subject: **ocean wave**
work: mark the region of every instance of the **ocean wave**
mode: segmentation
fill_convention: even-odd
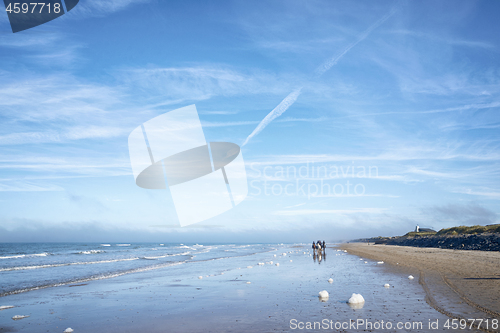
[[[132,244],[116,244],[116,246],[129,246]]]
[[[16,255],[12,256],[4,256],[0,257],[0,259],[8,259],[21,258],[27,256],[25,255]]]
[[[26,254],[15,255],[9,256],[4,256],[0,257],[0,259],[12,259],[28,257],[40,257],[52,255],[51,253],[45,252],[44,253]]]
[[[137,257],[117,259],[102,260],[98,261],[81,262],[77,262],[54,264],[37,265],[29,266],[21,266],[5,268],[0,268],[0,272],[13,271],[38,269],[60,267],[66,266],[81,265],[86,265],[97,264],[118,262],[131,261],[142,259],[147,259],[151,258],[156,259],[168,257],[183,256],[189,256],[191,252],[182,252],[184,253],[172,254],[167,254],[162,256],[150,257]]]
[[[78,254],[91,254],[104,253],[107,251],[101,250],[90,250],[86,251],[82,251],[75,253]]]
[[[70,284],[87,282],[90,281],[106,279],[117,277],[128,274],[148,271],[162,268],[172,266],[183,264],[188,261],[180,261],[173,263],[168,263],[160,264],[152,266],[145,267],[132,269],[124,271],[105,274],[98,275],[80,279],[71,280],[55,283],[37,286],[20,289],[6,292],[0,294],[0,297],[32,291],[52,287],[56,287]]]
[[[84,262],[75,262],[69,263],[51,264],[40,265],[26,266],[21,266],[5,268],[0,268],[0,272],[8,271],[27,270],[46,268],[60,267],[64,266],[81,265],[97,264],[104,263],[108,263],[126,261],[131,261],[140,259],[139,257],[136,257],[132,258],[114,259],[98,261]]]
[[[100,244],[100,246],[108,247],[112,245],[109,244]]]

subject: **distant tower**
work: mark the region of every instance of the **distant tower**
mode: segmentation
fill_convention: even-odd
[[[414,231],[418,233],[420,228],[419,229],[419,225],[417,225],[415,229],[416,230]]]

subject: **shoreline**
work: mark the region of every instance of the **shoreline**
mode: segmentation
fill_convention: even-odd
[[[406,272],[414,275],[426,293],[426,302],[440,312],[452,318],[460,319],[477,318],[491,318],[500,319],[500,266],[500,252],[489,251],[455,250],[425,247],[416,247],[393,245],[370,245],[363,243],[349,243],[338,246],[351,254],[378,261],[385,261],[387,270]]]
[[[438,329],[432,331],[449,332],[443,325],[448,317],[436,311],[425,302],[425,293],[416,280],[410,282],[402,272],[387,272],[385,267],[372,261],[362,262],[355,256],[347,254],[332,246],[328,247],[321,257],[307,246],[291,244],[274,248],[272,252],[259,252],[242,256],[191,262],[179,265],[75,285],[65,285],[1,297],[0,305],[11,305],[15,307],[0,311],[0,332],[62,332],[69,326],[77,332],[110,332],[133,333],[146,331],[151,333],[178,332],[295,332],[293,323],[328,323],[331,331],[339,325],[349,326],[345,332],[358,332],[366,328],[351,329],[351,323],[360,321],[370,323],[391,322],[394,326],[386,332],[397,333],[403,331],[396,328],[399,323],[416,327],[412,332],[428,332],[427,325],[431,322],[440,323]],[[361,306],[347,304],[353,293],[362,294],[365,300]],[[328,299],[319,298],[318,293],[324,289],[330,294]],[[15,315],[30,316],[20,320],[12,320]],[[391,284],[389,289],[383,284]]]

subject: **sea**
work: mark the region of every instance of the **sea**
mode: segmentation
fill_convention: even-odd
[[[263,244],[225,244],[221,245],[141,243],[130,244],[126,243],[0,243],[0,297],[44,288],[86,282],[94,280],[110,279],[132,273],[138,273],[167,267],[180,265],[195,261],[201,262],[247,256],[276,250],[276,246]]]

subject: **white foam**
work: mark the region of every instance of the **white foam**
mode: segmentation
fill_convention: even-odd
[[[322,298],[329,298],[329,293],[325,290],[319,292],[319,297]]]
[[[86,251],[82,251],[77,253],[78,254],[92,254],[103,253],[106,251],[100,250],[90,250]]]
[[[253,268],[253,266],[247,266],[247,268]]]
[[[277,266],[279,266],[279,263],[274,264]]]
[[[198,279],[203,279],[203,276],[199,276]]]
[[[164,244],[159,244],[160,246],[164,246]]]
[[[64,332],[65,333],[72,333],[74,330],[71,328],[69,327],[65,329]]]
[[[18,320],[23,319],[29,317],[29,315],[16,315],[11,318],[14,320]]]
[[[286,256],[287,254],[286,253],[282,253],[282,256]]]
[[[292,262],[292,260],[289,261]]]
[[[273,257],[276,257],[276,254],[274,254]]]
[[[25,255],[17,255],[13,256],[6,256],[0,257],[0,259],[6,259],[21,258],[27,256]]]
[[[328,281],[329,283],[333,283],[333,279],[331,278],[329,278]]]
[[[413,280],[414,278],[411,274],[410,276],[409,274],[408,279]]]
[[[7,309],[13,308],[16,306],[7,305],[5,306],[0,306],[0,311]]]
[[[132,244],[116,244],[116,246],[129,246]]]
[[[366,261],[363,263],[367,264],[369,262]]]
[[[249,281],[245,282],[248,284],[251,284],[251,282]]]
[[[33,254],[33,256],[46,256],[51,254],[49,253],[41,253],[37,254]]]
[[[259,262],[258,265],[260,266],[264,265],[264,263]]]
[[[388,283],[384,284],[385,289],[386,288],[389,288],[390,286],[390,284],[386,284]]]
[[[378,264],[384,264],[384,261],[380,261],[378,262],[376,263]]]
[[[100,244],[101,246],[108,247],[112,245],[109,244]]]
[[[271,261],[268,263],[272,265],[273,263],[273,261]]]
[[[351,297],[348,301],[349,304],[357,304],[364,303],[365,301],[362,295],[360,294],[353,293]]]

